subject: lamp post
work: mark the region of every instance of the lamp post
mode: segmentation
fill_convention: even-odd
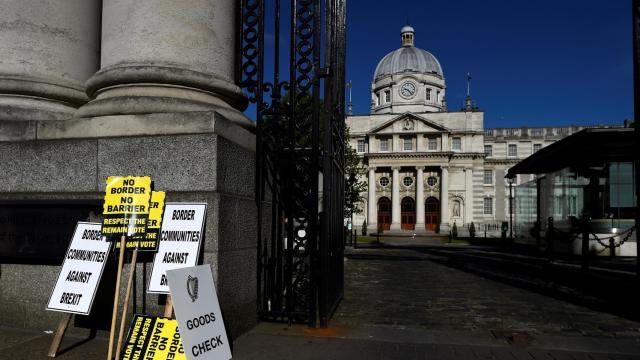
[[[510,234],[509,237],[511,242],[513,242],[513,195],[512,191],[513,185],[516,180],[516,176],[511,175],[513,176],[507,177],[507,179],[509,186],[509,229]]]

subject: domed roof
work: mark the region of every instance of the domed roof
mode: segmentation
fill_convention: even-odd
[[[402,47],[386,55],[377,65],[374,75],[374,81],[385,76],[407,72],[420,73],[436,74],[442,77],[443,73],[440,63],[432,54],[425,50],[413,46],[413,35],[414,29],[407,25],[400,30],[403,37]],[[409,38],[404,37],[406,33],[411,33]]]
[[[443,72],[440,64],[436,58],[429,52],[415,47],[401,47],[385,56],[378,64],[375,71],[374,80],[378,79],[382,77],[405,72],[428,73],[434,73],[443,77]]]

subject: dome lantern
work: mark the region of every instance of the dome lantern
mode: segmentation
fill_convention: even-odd
[[[414,32],[415,34],[414,28],[408,25],[405,25],[401,30],[401,46],[406,47],[414,46]]]

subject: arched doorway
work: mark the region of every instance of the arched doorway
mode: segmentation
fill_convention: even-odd
[[[425,224],[427,229],[431,230],[435,230],[436,226],[439,222],[440,204],[438,199],[434,197],[428,197],[425,202]]]
[[[389,230],[391,222],[391,212],[392,204],[390,199],[385,197],[381,197],[378,202],[378,226],[381,226],[383,230]]]
[[[401,202],[401,229],[406,230],[413,230],[415,227],[415,214],[416,210],[415,205],[415,201],[409,197],[404,197]]]

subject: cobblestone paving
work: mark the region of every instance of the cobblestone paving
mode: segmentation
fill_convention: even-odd
[[[408,250],[377,250],[365,249],[354,251],[355,258],[348,258],[345,263],[345,297],[334,317],[334,323],[350,326],[389,326],[441,331],[485,332],[492,330],[509,330],[526,331],[534,338],[539,335],[552,336],[575,336],[640,340],[640,323],[593,310],[505,284],[490,280],[430,261],[424,255]]]

